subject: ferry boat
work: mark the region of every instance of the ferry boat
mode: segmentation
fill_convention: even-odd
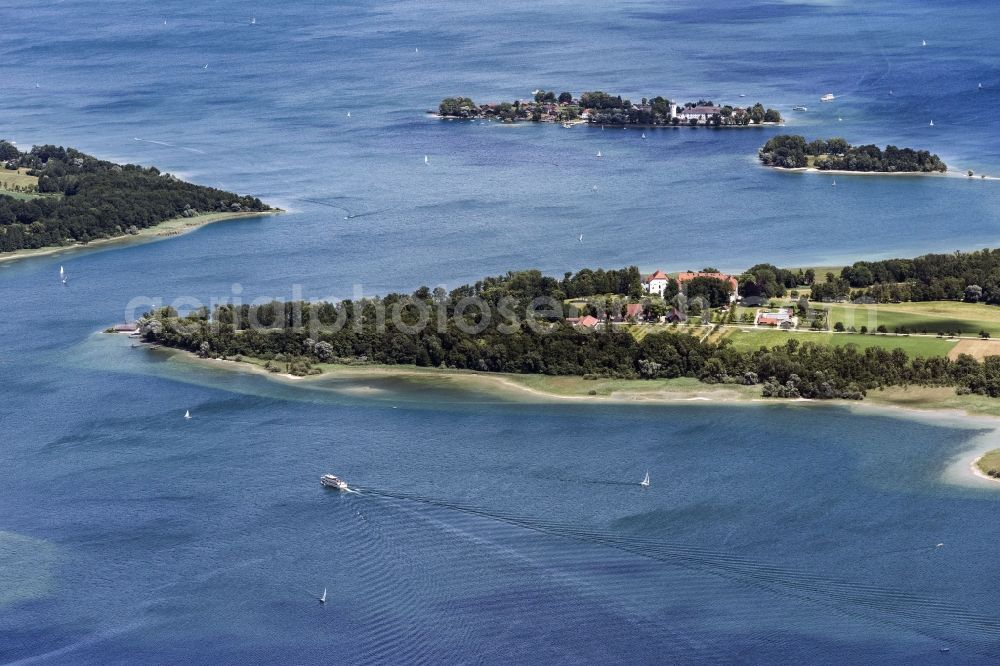
[[[348,489],[347,483],[343,480],[332,474],[324,474],[321,478],[321,484],[325,487],[332,488],[343,491]]]
[[[836,96],[831,93],[828,93],[823,95],[820,99],[823,102],[829,102],[834,100]]]
[[[794,106],[792,110],[795,111],[803,112],[808,111],[808,107],[804,106]]]

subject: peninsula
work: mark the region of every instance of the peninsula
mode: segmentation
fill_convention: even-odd
[[[441,101],[437,115],[442,118],[473,120],[492,120],[511,123],[520,121],[537,122],[560,122],[568,125],[583,123],[600,125],[654,127],[702,126],[711,127],[742,127],[782,124],[782,117],[778,111],[758,103],[751,106],[717,105],[712,100],[702,100],[680,104],[661,96],[650,98],[643,97],[637,104],[626,98],[600,91],[583,92],[576,98],[572,93],[536,90],[532,98],[509,102],[476,104],[469,97],[449,97]]]
[[[924,150],[916,150],[889,145],[883,150],[874,145],[852,146],[842,138],[818,139],[808,142],[800,135],[780,135],[771,138],[759,151],[759,159],[764,165],[780,169],[891,174],[922,174],[943,173],[947,171],[947,165],[936,155]]]
[[[0,260],[90,243],[163,234],[175,234],[198,225],[225,219],[277,211],[257,198],[188,183],[155,168],[129,164],[121,165],[97,159],[71,148],[45,145],[23,152],[10,142],[0,140]]]

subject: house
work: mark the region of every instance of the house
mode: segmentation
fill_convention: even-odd
[[[755,320],[755,325],[780,327],[784,329],[793,328],[797,325],[798,321],[791,308],[780,308],[776,311],[758,311]]]
[[[664,321],[668,323],[681,323],[687,321],[688,318],[686,313],[677,308],[672,308],[670,312],[664,317]]]
[[[601,324],[601,320],[597,318],[590,315],[586,315],[578,320],[577,325],[584,328],[594,329]]]
[[[662,297],[665,291],[669,281],[668,276],[658,269],[656,272],[647,277],[644,281],[644,288],[647,293],[652,294],[656,294]]]
[[[713,116],[721,113],[722,108],[715,106],[697,106],[681,109],[677,115],[683,122],[689,122],[694,119],[700,123],[708,123]]]
[[[738,298],[739,281],[736,277],[726,274],[715,272],[682,272],[678,274],[678,284],[683,287],[684,284],[698,277],[706,277],[721,280],[729,283],[731,287],[730,302],[735,302]]]
[[[643,317],[644,307],[642,303],[631,303],[626,306],[626,319],[633,319],[637,321],[643,320],[644,316]]]

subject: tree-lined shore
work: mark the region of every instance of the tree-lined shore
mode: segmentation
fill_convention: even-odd
[[[759,159],[766,166],[790,169],[812,168],[821,171],[842,171],[880,173],[945,173],[948,166],[936,155],[924,150],[917,150],[889,145],[884,150],[872,144],[853,146],[842,138],[818,139],[808,142],[801,135],[780,135],[770,138],[759,151]]]
[[[121,165],[95,158],[74,149],[48,145],[36,146],[24,153],[10,142],[0,140],[0,183],[7,183],[10,190],[0,189],[0,253],[64,246],[138,234],[167,220],[191,218],[221,213],[242,214],[274,210],[257,198],[188,183],[155,168],[128,164]]]

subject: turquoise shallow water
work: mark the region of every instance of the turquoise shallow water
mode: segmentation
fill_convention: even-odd
[[[754,165],[755,149],[775,130],[646,132],[443,123],[422,115],[446,93],[493,99],[523,95],[537,86],[700,97],[810,106],[787,129],[932,149],[954,166],[999,173],[997,8],[986,2],[959,2],[943,12],[930,3],[722,3],[712,12],[697,3],[612,3],[590,8],[558,1],[483,8],[477,4],[297,3],[249,10],[233,2],[66,2],[53,5],[10,1],[0,8],[5,94],[0,99],[0,137],[69,144],[107,158],[151,163],[198,181],[258,194],[290,210],[282,216],[218,224],[170,241],[0,265],[0,470],[0,581],[18,581],[0,594],[0,662],[94,663],[345,660],[355,662],[475,661],[894,662],[951,658],[983,663],[997,657],[995,492],[942,479],[950,460],[985,443],[983,429],[805,406],[619,406],[527,405],[396,382],[368,382],[363,393],[286,387],[263,379],[182,366],[93,333],[121,317],[135,298],[177,298],[339,297],[461,282],[519,267],[563,270],[637,263],[644,269],[739,268],[758,260],[803,264],[997,244],[998,183],[946,178],[839,178],[771,173]],[[331,470],[361,487],[359,496],[324,493],[316,478]],[[320,609],[311,597],[327,586],[334,602]],[[655,483],[647,492],[634,485],[648,467]],[[71,277],[67,288],[54,279],[60,263]]]

